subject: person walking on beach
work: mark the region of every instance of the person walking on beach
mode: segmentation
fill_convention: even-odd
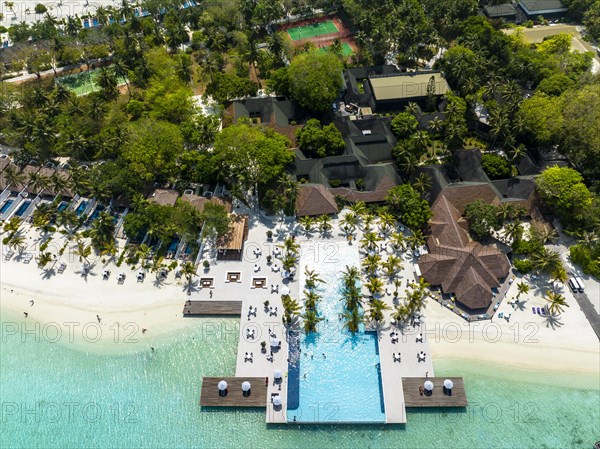
[[[28,317],[28,313],[26,312],[24,312],[25,319],[26,318]]]
[[[101,323],[101,319],[99,315],[96,315],[98,323]]]
[[[33,306],[34,304],[34,300],[30,300],[30,306]]]
[[[213,294],[213,293],[212,289],[209,293],[209,297],[212,298]]]

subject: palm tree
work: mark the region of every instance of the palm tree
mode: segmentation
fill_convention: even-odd
[[[543,226],[534,227],[532,233],[533,233],[532,237],[540,241],[544,244],[548,241],[554,241],[558,236],[558,235],[555,229],[548,226],[542,225]]]
[[[187,284],[187,292],[189,293],[191,290],[193,279],[193,278],[196,274],[196,268],[193,262],[185,262],[181,268],[181,274],[186,278]]]
[[[343,317],[346,321],[345,322],[345,327],[353,334],[359,331],[360,325],[363,321],[364,318],[361,312],[357,308],[353,308],[355,309],[348,310],[343,313]]]
[[[390,239],[392,246],[395,251],[399,251],[404,249],[405,247],[405,237],[403,233],[399,232],[395,232],[391,234]]]
[[[379,265],[381,261],[381,257],[377,254],[372,254],[374,255],[368,254],[363,260],[363,267],[368,276],[375,277],[378,270],[379,269]]]
[[[78,223],[78,217],[75,211],[69,209],[65,209],[57,213],[56,217],[56,221],[57,225],[63,227],[68,233],[72,232]]]
[[[48,207],[42,204],[34,211],[32,225],[46,235],[57,230],[52,224],[52,214]]]
[[[401,259],[394,255],[388,257],[386,261],[381,264],[384,269],[387,277],[392,278],[402,269]]]
[[[391,214],[386,212],[379,214],[379,229],[382,234],[387,235],[389,231],[393,229],[396,224],[396,218]]]
[[[148,245],[141,243],[136,252],[136,256],[141,262],[141,268],[144,268],[145,264],[145,262],[150,256],[152,250],[151,249]],[[195,272],[195,267],[194,270]]]
[[[92,250],[92,248],[90,245],[86,245],[84,241],[80,238],[77,241],[77,246],[74,252],[78,257],[80,262],[86,261],[84,262],[89,263],[88,258],[91,254]]]
[[[284,308],[283,319],[284,324],[290,325],[301,309],[300,306],[296,300],[292,299],[290,295],[282,295],[282,304]]]
[[[376,233],[372,232],[369,231],[364,233],[360,243],[361,248],[367,251],[374,250],[372,249],[376,248],[381,239]]]
[[[564,296],[556,292],[548,290],[545,295],[544,299],[549,302],[548,309],[552,315],[556,314],[554,313],[559,314],[563,311],[565,307],[569,307]]]
[[[384,284],[382,280],[378,278],[373,277],[369,279],[370,280],[363,285],[368,289],[371,296],[375,296],[380,295],[383,290]]]
[[[289,237],[284,240],[283,245],[281,248],[285,249],[286,252],[290,254],[297,254],[300,247],[300,245],[291,237]]]
[[[42,269],[49,263],[53,261],[53,257],[51,253],[49,252],[41,252],[37,259],[38,267],[38,268]]]
[[[5,181],[6,188],[13,186],[21,185],[25,182],[25,178],[26,178],[25,174],[19,171],[14,167],[9,165],[4,169],[3,174]]]
[[[324,214],[320,216],[317,219],[319,223],[319,229],[322,234],[327,234],[332,229],[331,220],[331,216],[327,215],[328,214]]]
[[[505,237],[511,241],[520,240],[522,237],[524,232],[523,227],[520,222],[516,221],[508,222],[504,227],[504,233]]]
[[[409,236],[406,239],[410,246],[413,251],[417,248],[425,244],[425,238],[420,230],[416,230]]]
[[[304,330],[306,334],[313,333],[311,332],[316,332],[318,323],[324,319],[318,316],[317,311],[313,309],[306,309],[302,317],[304,321]]]
[[[156,274],[157,278],[159,276],[162,269],[166,266],[164,263],[164,257],[160,255],[156,254],[152,261],[152,264],[150,270],[151,272]]]
[[[364,201],[359,201],[349,206],[348,208],[358,216],[362,216],[366,211],[367,210],[366,205]]]
[[[385,302],[380,299],[375,299],[370,303],[370,307],[368,313],[369,319],[376,322],[379,322],[383,320],[383,311],[389,309]]]
[[[3,239],[3,244],[5,244],[9,249],[14,250],[21,252],[25,247],[25,241],[26,241],[25,237],[22,233],[14,231],[9,236]]]
[[[354,229],[358,223],[358,215],[353,212],[349,212],[344,215],[344,216],[340,221],[340,226],[346,231],[350,230],[354,230]]]
[[[304,293],[304,304],[306,309],[316,309],[316,306],[317,302],[322,298],[319,294],[314,291],[310,290],[305,290]]]
[[[428,129],[435,135],[440,134],[443,129],[444,124],[442,120],[440,118],[436,116],[430,121],[428,125]]]
[[[316,286],[317,282],[321,283],[325,282],[321,279],[320,279],[314,270],[309,270],[307,265],[306,267],[305,265],[305,275],[306,277],[305,286],[310,289],[314,289]]]
[[[431,186],[431,177],[425,173],[420,173],[414,181],[413,184],[414,188],[421,192],[422,197]]]
[[[534,269],[545,272],[550,274],[557,271],[562,268],[562,262],[559,253],[554,251],[549,251],[544,248],[540,250],[533,253],[530,257],[530,259],[533,265]]]
[[[304,229],[307,234],[309,234],[312,232],[314,224],[315,223],[313,218],[309,216],[304,216],[299,218],[298,222]]]
[[[29,180],[28,185],[31,189],[32,193],[40,194],[49,184],[49,178],[40,173],[33,173],[29,175]]]
[[[282,260],[282,265],[283,269],[287,271],[291,271],[295,266],[296,265],[297,259],[296,255],[289,253],[285,255],[285,256]]]
[[[408,308],[404,305],[398,305],[394,310],[391,315],[392,319],[399,323],[404,322],[407,318],[410,312]]]
[[[22,219],[21,218],[17,216],[13,216],[9,221],[4,223],[4,227],[3,228],[4,232],[11,233],[11,234],[16,233],[19,229],[22,223]]]
[[[49,179],[49,185],[48,187],[51,193],[55,196],[63,192],[69,188],[70,182],[65,178],[58,173],[60,172],[54,172]]]
[[[101,251],[106,246],[115,241],[114,240],[115,224],[112,216],[109,212],[104,210],[98,216],[92,223],[89,232],[91,238],[92,244],[96,250]]]
[[[521,294],[526,294],[529,292],[530,288],[528,284],[524,282],[520,282],[518,284],[517,282],[518,295],[517,293],[517,298],[518,300]]]

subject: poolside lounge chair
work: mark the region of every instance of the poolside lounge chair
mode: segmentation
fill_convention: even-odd
[[[67,266],[67,264],[63,262],[59,265],[57,272],[58,270],[58,273],[64,273],[65,270]]]
[[[13,256],[14,255],[14,251],[10,250],[5,254],[4,258],[6,262],[7,261],[10,260]]]
[[[541,314],[542,316],[546,316],[547,315],[545,309],[546,308],[541,308]]]
[[[535,307],[532,307],[532,310],[533,314],[536,314],[536,310]]]
[[[123,272],[119,274],[118,279],[118,284],[123,284],[125,280],[126,276]]]

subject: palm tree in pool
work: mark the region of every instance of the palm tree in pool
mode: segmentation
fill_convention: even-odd
[[[517,282],[518,295],[517,293],[517,298],[518,300],[521,294],[526,294],[529,292],[530,288],[528,284],[524,282],[520,282],[518,284]]]
[[[54,258],[50,252],[42,252],[37,259],[38,268],[43,269],[48,263],[52,262]]]
[[[351,286],[355,286],[356,281],[360,279],[360,272],[358,268],[354,266],[346,266],[344,271],[342,273],[342,277],[345,287]]]
[[[360,312],[358,308],[355,308],[350,310],[346,310],[343,314],[343,318],[346,320],[344,325],[350,332],[354,334],[358,332],[360,328],[360,324],[364,321],[364,315]]]
[[[320,321],[324,321],[322,317],[318,316],[317,311],[313,309],[306,309],[303,315],[302,314],[304,328],[304,332],[307,334],[317,331],[317,325]]]
[[[295,317],[300,313],[301,308],[296,300],[292,299],[290,295],[282,295],[281,299],[284,310],[282,318],[284,324],[289,325],[293,322]]]
[[[181,274],[186,278],[187,286],[186,288],[188,293],[191,291],[192,286],[193,282],[193,278],[196,274],[196,268],[193,262],[185,262],[181,268]]]
[[[319,294],[314,291],[309,290],[305,290],[304,293],[304,304],[306,309],[316,309],[316,306],[317,302],[322,298]]]
[[[382,263],[382,267],[384,268],[386,276],[389,278],[394,278],[403,267],[400,258],[396,256],[392,255],[387,258],[387,260]]]
[[[387,235],[396,225],[396,219],[392,214],[388,213],[379,213],[379,230],[383,235]]]
[[[331,216],[327,215],[328,214],[324,214],[318,217],[319,226],[319,229],[322,234],[327,234],[331,231],[332,227],[331,222]]]
[[[300,217],[298,221],[301,226],[302,226],[306,234],[309,234],[313,232],[313,227],[315,223],[313,218],[309,216],[302,216],[304,217]]]
[[[569,307],[569,305],[566,301],[566,298],[562,295],[556,292],[548,290],[543,298],[549,303],[547,307],[549,312],[553,315],[559,314],[563,311],[565,307]]]
[[[376,322],[382,322],[384,317],[382,312],[389,309],[385,302],[380,299],[375,299],[370,303],[370,307],[368,313],[369,319]]]
[[[373,296],[377,296],[381,294],[383,290],[384,286],[384,284],[382,280],[378,278],[370,278],[364,285],[369,291],[370,295]]]
[[[306,278],[305,283],[306,288],[312,289],[316,288],[316,284],[319,283],[323,283],[324,281],[318,277],[318,274],[314,271],[316,270],[309,270],[307,265],[306,267],[305,265],[305,274]]]

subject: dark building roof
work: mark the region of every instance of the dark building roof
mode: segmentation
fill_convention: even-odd
[[[564,12],[568,10],[563,4],[560,0],[519,0],[519,4],[524,11],[528,15],[534,15]]]
[[[431,232],[428,242],[430,253],[422,255],[419,260],[419,267],[423,278],[432,285],[440,285],[445,293],[454,293],[460,303],[472,310],[487,308],[490,305],[493,297],[492,288],[499,287],[499,280],[507,276],[510,268],[507,256],[494,247],[481,245],[480,243],[471,241],[467,231],[467,224],[461,214],[462,201],[454,204],[461,196],[456,193],[462,190],[471,197],[477,190],[478,186],[465,186],[460,188],[447,187],[434,203],[432,207],[433,216],[430,222]]]
[[[374,163],[393,160],[392,151],[396,144],[396,139],[393,134],[390,127],[391,118],[385,117],[371,117],[354,120],[348,117],[337,117],[335,123],[345,140],[348,153],[353,153],[358,157],[370,163]]]
[[[520,175],[536,175],[540,173],[540,171],[536,164],[534,163],[528,155],[524,155],[515,161],[515,163]]]
[[[401,180],[391,163],[386,165],[378,166],[369,171],[365,180],[365,190],[361,191],[344,187],[334,188],[330,189],[331,193],[342,198],[347,201],[352,202],[363,201],[366,203],[371,203],[384,202],[389,190],[401,183]]]
[[[296,212],[297,216],[313,216],[325,214],[334,214],[338,212],[338,207],[333,194],[324,186],[320,184],[314,185],[305,185],[300,188],[298,196],[296,200]]]
[[[503,3],[505,4],[491,5],[487,5],[482,8],[486,16],[490,18],[514,17],[516,13],[515,8],[511,3]]]
[[[483,170],[481,163],[482,156],[480,150],[476,149],[473,150],[459,149],[453,151],[454,156],[456,163],[456,167],[458,174],[459,180],[471,182],[488,182],[489,179]]]

